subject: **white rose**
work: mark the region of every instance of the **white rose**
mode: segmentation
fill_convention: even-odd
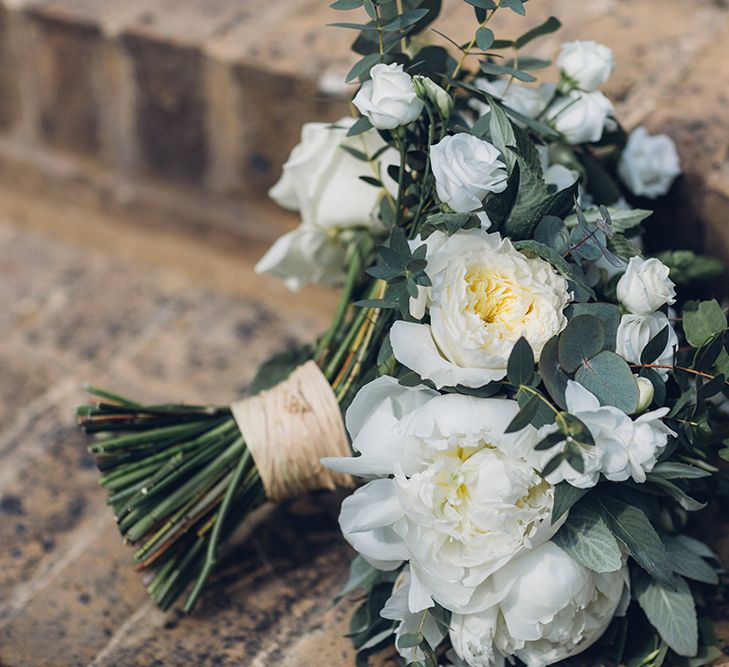
[[[403,65],[397,64],[386,65],[381,63],[372,67],[370,71],[370,80],[364,82],[353,100],[353,104],[363,115],[367,117],[375,128],[388,130],[411,123],[418,118],[424,107],[424,103],[416,94],[411,76],[403,71]]]
[[[544,110],[554,95],[555,88],[553,84],[541,84],[535,87],[528,86],[512,81],[502,79],[491,81],[484,78],[478,78],[475,83],[476,87],[494,97],[499,99],[508,107],[530,118],[537,118]],[[490,105],[474,100],[473,106],[481,116],[490,110]]]
[[[383,192],[361,180],[360,176],[374,176],[372,163],[360,161],[341,147],[350,147],[371,155],[386,145],[374,130],[355,137],[346,138],[347,129],[355,122],[350,118],[343,118],[334,126],[328,123],[307,123],[302,127],[301,141],[292,151],[284,166],[281,178],[268,193],[280,206],[301,212],[301,226],[279,238],[256,266],[256,271],[281,276],[290,288],[295,290],[310,282],[334,286],[342,282],[347,245],[341,237],[342,230],[356,228],[381,229],[382,225],[374,215]],[[388,190],[396,192],[397,187],[387,173],[387,165],[400,163],[395,149],[386,149],[374,167]]]
[[[399,653],[408,663],[426,659],[423,651],[418,647],[400,648],[398,645],[400,637],[405,634],[422,634],[432,649],[438,647],[446,635],[446,628],[429,613],[420,612],[414,613],[410,611],[408,601],[409,597],[411,577],[409,567],[405,567],[394,583],[392,594],[379,614],[387,620],[399,621],[395,634],[395,645]]]
[[[585,91],[593,91],[607,81],[615,65],[612,50],[606,46],[593,41],[576,41],[563,44],[557,60],[557,65],[569,83]]]
[[[552,103],[546,112],[545,118],[565,139],[569,143],[573,145],[600,141],[607,121],[615,112],[612,104],[600,91],[588,92],[573,90],[567,95],[559,98]]]
[[[359,457],[322,460],[326,465],[339,471],[362,475],[390,475],[367,483],[343,501],[340,523],[344,536],[363,557],[380,569],[394,569],[409,560],[411,581],[407,599],[410,612],[415,613],[433,605],[433,599],[448,609],[465,612],[479,610],[484,603],[480,589],[489,576],[516,555],[550,538],[559,526],[550,524],[554,490],[526,460],[536,444],[539,432],[531,426],[511,435],[503,432],[520,408],[514,400],[488,398],[482,399],[457,394],[441,395],[426,388],[406,389],[393,378],[382,377],[362,388],[348,411],[347,426]]]
[[[644,259],[636,256],[630,259],[625,272],[618,282],[616,289],[618,299],[627,310],[635,314],[647,314],[657,310],[666,304],[670,305],[675,303],[675,285],[669,276],[670,269],[657,258]]]
[[[674,348],[678,347],[678,338],[666,315],[661,312],[655,312],[644,315],[624,314],[618,327],[616,341],[616,352],[629,363],[639,364],[642,351],[651,339],[659,333],[664,327],[668,326],[669,334],[666,346],[656,360],[652,363],[663,366],[672,366],[673,360]],[[669,369],[655,369],[664,379],[668,376]]]
[[[638,483],[645,482],[647,473],[652,471],[660,455],[668,444],[668,435],[676,435],[660,419],[669,413],[669,408],[663,408],[644,414],[633,420],[619,409],[611,406],[601,406],[597,398],[578,383],[570,380],[565,393],[567,408],[570,413],[578,418],[588,427],[596,445],[582,448],[584,471],[580,474],[566,462],[562,462],[557,469],[547,476],[549,483],[556,484],[564,480],[579,488],[590,488],[596,485],[601,474],[610,481],[621,482],[630,479]],[[542,466],[564,446],[560,445],[543,453],[535,453]],[[543,428],[542,435],[557,429],[553,426]]]
[[[638,401],[635,412],[639,413],[647,409],[651,404],[655,394],[655,390],[653,384],[649,379],[639,376],[634,375],[638,387],[639,395]]]
[[[650,135],[644,127],[638,127],[630,135],[618,165],[618,173],[622,180],[634,195],[656,198],[667,193],[676,177],[681,174],[680,159],[673,140],[665,134]]]
[[[418,317],[429,306],[430,325],[399,321],[393,325],[390,336],[394,354],[397,360],[439,387],[461,385],[476,387],[505,378],[508,359],[517,340],[524,335],[538,359],[544,344],[567,325],[563,310],[571,299],[566,282],[549,263],[539,258],[529,258],[515,250],[511,242],[498,234],[476,229],[459,232],[449,237],[438,231],[427,238],[427,272],[433,284],[432,288],[422,288],[419,299],[411,301],[411,312]],[[417,238],[414,245],[422,242]]]
[[[451,620],[450,636],[455,653],[471,667],[501,667],[505,657],[516,657],[530,667],[544,667],[580,653],[590,647],[605,631],[615,615],[624,615],[628,600],[628,567],[609,573],[595,573],[582,566],[552,542],[547,542],[507,564],[492,576],[491,585],[493,592],[490,607],[478,614],[454,615]]]
[[[457,212],[467,212],[482,208],[482,200],[491,192],[503,192],[507,186],[506,164],[500,159],[500,154],[497,148],[488,142],[466,133],[460,133],[446,137],[430,148],[431,167],[436,181],[436,191],[441,201]]]

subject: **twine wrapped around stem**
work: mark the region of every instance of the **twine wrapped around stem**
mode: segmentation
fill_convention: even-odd
[[[269,390],[232,404],[231,411],[252,455],[268,498],[275,501],[298,496],[313,490],[353,486],[352,477],[326,469],[319,461],[323,457],[351,455],[338,402],[330,385],[316,363],[309,361],[299,367],[284,381]]]

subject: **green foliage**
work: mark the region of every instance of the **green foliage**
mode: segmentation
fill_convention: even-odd
[[[719,277],[725,273],[726,268],[722,261],[715,258],[697,254],[688,250],[675,250],[658,253],[657,258],[670,268],[670,278],[678,285],[688,285],[695,282],[706,281]]]
[[[648,618],[670,648],[680,655],[690,657],[696,655],[698,647],[698,631],[696,610],[693,597],[687,584],[683,578],[677,576],[670,588],[652,579],[636,569],[631,578],[634,595]]]
[[[601,573],[618,571],[622,566],[623,562],[620,548],[615,538],[604,521],[597,512],[587,506],[577,506],[570,511],[568,519],[562,527],[554,537],[553,541],[577,561],[589,569]]]
[[[596,396],[602,405],[615,406],[629,415],[635,411],[638,401],[638,388],[631,369],[622,357],[613,352],[605,350],[583,363],[575,374],[575,380]]]
[[[711,338],[727,329],[727,319],[723,310],[716,300],[699,302],[693,301],[686,304],[683,311],[683,328],[688,343],[695,348],[700,348]]]
[[[299,366],[313,357],[314,349],[311,344],[302,344],[293,346],[285,351],[275,354],[260,366],[251,384],[251,391],[256,393],[272,387],[284,380]]]

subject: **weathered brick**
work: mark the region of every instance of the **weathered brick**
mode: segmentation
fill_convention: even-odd
[[[137,138],[146,170],[176,180],[195,182],[203,177],[208,159],[208,147],[205,125],[206,106],[202,76],[202,56],[196,48],[178,46],[157,41],[141,34],[127,32],[119,38],[132,61],[136,86],[136,111]]]
[[[0,63],[3,63],[0,67],[0,130],[6,130],[14,124],[20,111],[15,60],[9,42],[9,33],[11,29],[9,12],[4,6],[0,5]]]
[[[43,140],[55,147],[74,152],[94,154],[99,148],[99,119],[102,112],[98,104],[97,65],[102,39],[98,27],[90,24],[55,20],[43,14],[29,11],[27,15],[32,22],[35,34],[34,55],[36,59],[35,72],[35,88],[40,107],[40,123],[39,132]]]

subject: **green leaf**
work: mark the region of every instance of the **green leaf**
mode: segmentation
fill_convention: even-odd
[[[583,282],[581,277],[576,272],[574,267],[561,255],[548,246],[533,240],[520,240],[513,243],[514,247],[519,250],[536,255],[549,262],[566,280],[571,281],[577,284],[586,291],[589,295],[594,297],[594,292]]]
[[[484,27],[480,27],[476,33],[476,42],[479,48],[483,51],[487,51],[493,44],[495,37],[493,32],[491,29]]]
[[[362,116],[350,127],[348,131],[346,136],[349,137],[356,136],[365,132],[371,129],[372,125],[368,118],[364,116]]]
[[[530,422],[536,429],[554,423],[555,417],[555,413],[543,400],[539,400],[539,405]],[[520,407],[525,407],[534,394],[522,387],[517,391],[516,398]],[[548,436],[548,438],[553,438],[554,434]],[[557,435],[561,441],[562,436]]]
[[[703,281],[712,279],[722,275],[725,271],[724,263],[716,258],[700,255],[688,250],[675,250],[673,251],[665,251],[657,255],[658,259],[670,268],[670,277],[676,284],[687,284],[697,281]]]
[[[698,624],[694,600],[688,585],[683,578],[678,577],[675,590],[668,588],[653,580],[640,571],[635,571],[632,580],[633,592],[641,608],[664,641],[679,655],[689,657],[695,655],[698,649]]]
[[[511,214],[519,191],[519,181],[520,177],[518,164],[514,164],[513,168],[507,179],[507,187],[502,193],[489,193],[483,201],[484,210],[491,221],[495,229],[500,229],[504,224]]]
[[[579,367],[575,376],[576,381],[597,397],[602,405],[617,407],[628,415],[634,412],[638,402],[638,388],[634,377],[627,363],[616,353],[609,351],[603,351]]]
[[[409,633],[403,634],[398,638],[397,644],[398,648],[404,649],[407,648],[412,648],[418,646],[423,640],[423,635],[418,633]]]
[[[596,303],[584,303],[572,304],[567,311],[567,317],[570,319],[582,315],[589,315],[600,320],[604,328],[605,336],[605,345],[604,349],[615,350],[616,344],[617,331],[621,318],[620,308],[617,305],[609,303],[598,302]]]
[[[577,183],[558,192],[550,193],[541,175],[533,169],[521,158],[517,155],[520,169],[520,184],[517,199],[509,219],[504,227],[505,234],[516,240],[531,239],[538,223],[546,216],[554,216],[562,218],[574,207],[574,200],[577,190]]]
[[[517,49],[521,48],[530,42],[539,37],[555,32],[561,27],[561,23],[557,18],[550,16],[547,20],[523,34],[515,40],[515,45]]]
[[[562,408],[566,408],[565,399],[565,391],[567,386],[568,378],[566,374],[559,368],[558,359],[558,337],[554,335],[545,345],[540,356],[539,365],[539,374],[546,388],[554,402]]]
[[[373,53],[363,57],[351,68],[345,79],[346,84],[350,82],[366,73],[369,73],[370,69],[380,61],[380,53]]]
[[[529,343],[524,337],[520,337],[514,346],[508,360],[507,367],[507,377],[510,383],[515,386],[526,385],[530,383],[534,373],[534,369],[535,361],[533,352]]]
[[[649,210],[637,209],[619,209],[607,207],[611,222],[611,228],[617,232],[623,232],[636,226],[651,215],[653,212]],[[583,214],[588,224],[594,224],[599,221],[602,217],[598,208],[583,210]],[[573,226],[577,224],[577,216],[574,214],[565,219],[565,223],[569,226]]]
[[[678,462],[666,461],[655,466],[649,477],[660,477],[664,479],[697,479],[712,476],[709,472],[700,468],[690,465]]]
[[[504,433],[513,433],[521,430],[531,424],[532,420],[537,413],[542,402],[538,395],[533,395],[515,416],[506,428]]]
[[[716,570],[704,559],[708,556],[695,553],[687,544],[686,540],[695,541],[685,536],[664,537],[665,546],[675,572],[690,579],[717,586],[719,579]],[[705,545],[701,545],[708,553],[709,558],[716,558]]]
[[[687,511],[697,511],[703,509],[707,503],[701,503],[690,496],[677,485],[661,477],[651,477],[650,482],[663,490],[678,503],[681,507]]]
[[[601,321],[590,315],[578,315],[569,321],[568,325],[559,337],[558,353],[560,366],[567,372],[573,372],[604,349],[606,340],[605,331]]]
[[[554,502],[552,510],[551,523],[554,524],[560,519],[563,514],[569,510],[587,493],[587,489],[581,489],[573,486],[567,482],[561,482],[554,487]]]
[[[524,71],[503,65],[485,61],[481,61],[480,66],[481,70],[486,74],[497,75],[495,76],[507,75],[512,76],[517,79],[524,82],[531,82],[536,81],[536,77],[533,76]]]
[[[428,217],[423,225],[422,233],[425,239],[434,231],[441,231],[450,236],[461,230],[473,229],[480,227],[480,221],[474,213],[437,213]]]
[[[711,338],[727,328],[727,318],[718,302],[713,300],[699,302],[693,301],[686,304],[683,311],[683,326],[687,341],[693,348],[699,348]]]
[[[670,561],[665,548],[659,536],[642,510],[617,499],[601,494],[595,496],[595,506],[603,519],[616,538],[625,545],[630,554],[639,565],[655,579],[669,586],[673,585],[675,581]]]
[[[617,257],[626,261],[635,256],[642,256],[640,248],[631,241],[621,234],[616,233],[607,238],[607,249]]]
[[[381,28],[385,32],[392,32],[404,29],[418,22],[429,13],[429,9],[417,9],[405,12],[389,23]]]
[[[567,521],[553,538],[554,542],[574,559],[590,570],[600,573],[614,572],[620,569],[623,565],[620,547],[608,527],[598,513],[586,507],[578,505],[571,509]]]
[[[667,346],[669,333],[669,325],[667,324],[652,338],[648,342],[641,353],[640,358],[640,364],[652,364],[663,352]]]
[[[526,16],[526,10],[523,3],[527,0],[501,0],[500,8],[501,7],[509,8],[516,13],[522,16]]]
[[[255,393],[271,388],[284,380],[299,366],[313,357],[314,349],[310,344],[299,344],[284,351],[273,355],[260,366],[251,384],[251,390]]]
[[[337,0],[330,4],[330,8],[337,10],[350,10],[358,8],[362,6],[364,0]]]

